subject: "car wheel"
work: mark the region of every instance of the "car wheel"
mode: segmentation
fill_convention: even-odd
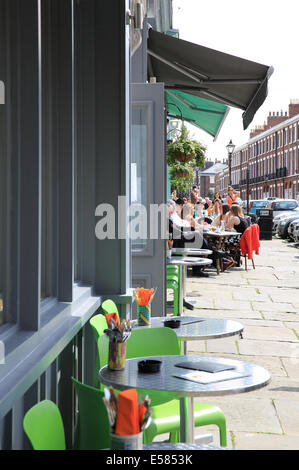
[[[280,238],[287,239],[288,237],[288,225],[286,225],[282,231],[280,235],[282,237]]]

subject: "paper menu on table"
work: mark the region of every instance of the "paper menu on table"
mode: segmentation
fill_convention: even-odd
[[[173,374],[173,376],[179,378],[200,383],[205,384],[240,378],[246,377],[251,374],[245,373],[229,370],[230,371],[225,371],[213,373],[201,371],[195,371],[184,374]]]

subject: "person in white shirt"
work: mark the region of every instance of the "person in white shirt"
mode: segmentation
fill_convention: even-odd
[[[184,201],[181,199],[177,199],[176,204],[175,202],[176,210],[170,215],[170,219],[173,223],[174,224],[179,227],[189,227],[191,231],[191,228],[190,223],[187,221],[182,219],[181,217],[181,213],[184,205]]]

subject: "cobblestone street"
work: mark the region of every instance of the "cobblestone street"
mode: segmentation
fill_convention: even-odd
[[[217,276],[213,270],[208,270],[210,278],[189,277],[187,283],[187,298],[196,301],[196,309],[192,311],[185,311],[185,314],[239,320],[244,326],[243,339],[238,336],[222,339],[188,343],[188,354],[205,354],[229,357],[259,364],[270,371],[272,378],[268,386],[253,392],[223,397],[206,397],[200,400],[219,405],[227,417],[228,446],[238,449],[277,449],[282,450],[299,449],[299,270],[299,249],[293,244],[275,238],[271,241],[261,241],[260,255],[254,257],[256,269],[254,270],[249,260],[247,272],[243,267],[231,269]],[[214,442],[218,444],[218,434],[215,428],[211,428],[215,437]],[[203,429],[197,428],[197,434],[203,433]]]

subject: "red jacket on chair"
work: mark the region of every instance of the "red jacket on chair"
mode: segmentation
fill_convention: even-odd
[[[243,234],[240,240],[240,244],[241,252],[242,255],[248,255],[248,259],[252,259],[252,255],[254,250],[256,254],[259,254],[259,249],[260,245],[259,240],[259,225],[255,224],[248,227]]]

